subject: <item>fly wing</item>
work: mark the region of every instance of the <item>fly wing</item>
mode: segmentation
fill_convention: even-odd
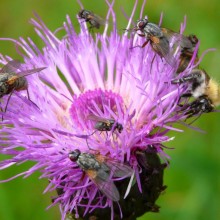
[[[169,42],[173,41],[175,45],[179,45],[183,48],[191,48],[195,46],[193,45],[191,39],[190,41],[189,37],[183,35],[166,28],[161,28],[162,31],[164,35],[169,41]]]
[[[159,43],[156,43],[152,42],[152,44],[151,44],[153,48],[156,52],[157,53],[166,60],[167,63],[173,67],[175,67],[177,63],[177,61],[170,50],[171,48],[169,46],[169,41],[168,43],[166,37],[163,37],[159,39]]]
[[[96,154],[95,157],[98,162],[102,164],[102,169],[107,172],[109,173],[110,171],[111,176],[118,177],[128,177],[132,175],[133,173],[133,169],[129,166],[124,163],[123,163],[119,161],[100,154]]]
[[[19,60],[13,60],[9,61],[5,66],[4,65],[0,71],[0,75],[2,73],[16,73],[17,71],[21,66],[21,64]]]
[[[172,30],[165,28],[161,28],[161,30],[164,36],[170,41],[174,38],[178,38],[176,37],[180,36],[180,34],[176,32],[175,32]]]
[[[28,70],[25,70],[21,72],[16,73],[19,74],[19,78],[22,77],[23,77],[36,73],[41,71],[47,68],[45,67],[41,67],[43,68],[36,68]]]
[[[174,38],[174,47],[177,46],[175,47],[180,46],[182,50],[183,48],[187,49],[190,49],[195,47],[195,46],[190,39],[186,36],[180,34],[176,34]]]
[[[116,177],[128,177],[132,175],[134,171],[133,170],[131,167],[125,164],[114,161],[108,162],[108,163],[112,165],[109,165],[113,167],[112,169],[114,173],[113,175]]]
[[[92,20],[90,21],[94,20],[97,24],[102,25],[108,24],[106,23],[108,22],[99,16],[95,14],[91,14],[93,15],[87,16]]]
[[[115,185],[111,179],[109,174],[103,170],[101,169],[100,168],[97,172],[92,170],[87,170],[86,172],[89,177],[95,184],[100,191],[108,198],[113,201],[117,201],[116,202],[120,200],[120,195],[118,191],[118,190]]]
[[[102,164],[102,170],[111,174],[111,176],[118,177],[127,177],[132,175],[133,173],[133,169],[128,165],[119,161],[108,157],[100,154],[96,154],[95,157],[97,161],[101,164]]]
[[[164,36],[170,41],[173,39],[178,37],[179,36],[181,35],[179,34],[178,33],[166,28],[161,28],[161,32],[162,31]]]
[[[89,115],[88,114],[87,119],[90,120],[97,122],[100,122],[109,123],[109,120],[95,115]]]
[[[41,68],[37,68],[29,70],[21,71],[23,72],[18,72],[16,76],[13,76],[10,80],[9,78],[8,83],[10,83],[10,81],[14,81],[16,77],[16,79],[18,79],[22,77],[23,77],[33,74],[37,72],[39,72],[46,68],[47,67],[43,67]]]

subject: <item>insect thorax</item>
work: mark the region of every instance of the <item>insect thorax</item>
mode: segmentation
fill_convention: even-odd
[[[99,130],[100,131],[111,131],[113,124],[114,126],[115,121],[113,120],[109,120],[109,122],[97,122],[96,126],[95,124],[95,129]]]
[[[157,37],[162,37],[163,35],[162,31],[161,30],[158,25],[152,23],[148,23],[145,27],[144,30],[146,33]]]
[[[90,169],[94,170],[97,170],[101,168],[101,164],[98,162],[93,154],[86,153],[82,153],[79,157],[77,161],[77,163],[80,167],[81,169],[86,170]]]

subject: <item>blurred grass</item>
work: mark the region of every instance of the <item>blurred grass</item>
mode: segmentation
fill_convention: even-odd
[[[220,113],[204,114],[194,125],[203,129],[208,132],[205,135],[184,127],[185,133],[170,133],[170,136],[176,136],[176,139],[168,145],[176,148],[173,150],[165,150],[171,157],[171,161],[170,168],[165,171],[165,184],[169,186],[166,191],[160,198],[157,203],[162,207],[160,213],[148,213],[139,219],[162,220],[207,220],[205,219],[213,220],[220,219],[220,178],[219,174],[220,168],[220,131],[219,127],[220,121]],[[219,69],[220,53],[220,30],[219,26],[220,16],[220,4],[219,0],[202,1],[196,0],[174,1],[176,0],[156,0],[158,1],[149,0],[144,11],[148,16],[151,21],[157,23],[161,12],[164,12],[163,26],[178,31],[180,23],[183,19],[184,15],[187,15],[187,25],[185,34],[195,33],[201,41],[200,54],[206,49],[215,47],[218,50],[205,56],[201,65],[212,76],[220,81]],[[21,36],[25,38],[30,36],[41,48],[42,44],[36,35],[32,27],[28,22],[33,15],[33,11],[36,11],[52,31],[61,26],[67,13],[71,16],[73,23],[77,25],[75,17],[80,8],[75,0],[22,0],[18,1],[10,0],[6,1],[0,0],[0,37],[7,37],[16,39]],[[43,195],[42,193],[47,185],[47,180],[37,180],[41,174],[37,173],[26,179],[18,178],[8,183],[0,184],[0,220],[15,220],[19,219],[26,220],[59,220],[60,216],[58,207],[54,207],[46,211],[45,208],[51,203],[50,194]],[[134,1],[117,0],[114,8],[116,12],[118,20],[118,27],[121,31],[126,25],[126,20],[120,10],[122,6],[129,16],[132,9]],[[84,7],[104,17],[107,11],[107,7],[104,1],[98,0],[90,1],[83,1]],[[0,41],[0,53],[9,55],[14,58],[19,58],[12,43]],[[0,179],[5,179],[30,167],[30,163],[24,165],[13,167],[8,170],[1,171],[0,175]],[[134,18],[138,20],[140,7],[142,1],[139,1],[138,9]]]

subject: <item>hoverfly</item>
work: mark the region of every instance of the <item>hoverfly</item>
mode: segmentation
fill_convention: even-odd
[[[5,66],[4,65],[0,71],[0,98],[2,98],[4,96],[9,94],[5,108],[4,112],[6,112],[9,101],[14,91],[28,90],[27,91],[27,95],[29,100],[31,101],[29,96],[28,87],[28,82],[25,77],[26,76],[27,76],[34,73],[39,72],[46,68],[46,67],[41,68],[37,68],[28,70],[25,70],[18,72],[18,69],[20,69],[21,65],[20,61],[16,60],[11,60]]]
[[[106,23],[106,21],[97,15],[96,15],[92,12],[88,10],[82,9],[78,14],[78,15],[80,19],[84,19],[84,21],[89,23],[90,25],[89,29],[95,28],[99,29],[101,25],[105,25]]]
[[[113,131],[113,133],[116,129],[120,134],[122,132],[123,128],[122,124],[121,124],[117,122],[113,119],[108,119],[100,117],[94,115],[90,115],[89,114],[88,119],[95,121],[96,123],[94,127],[96,130],[101,131]]]
[[[196,36],[197,35],[191,35],[187,36],[187,37],[191,43],[191,46],[190,44],[184,45],[184,42],[181,46],[182,50],[181,48],[180,61],[177,71],[177,73],[183,72],[187,67],[192,57],[196,46],[199,40],[198,39]],[[196,56],[196,58],[194,62],[194,63],[198,61],[198,56]]]
[[[81,153],[81,151],[77,149],[72,151],[69,154],[69,158],[72,162],[76,162],[81,169],[85,172],[90,179],[105,196],[113,201],[117,201],[116,202],[120,200],[120,195],[117,188],[114,183],[112,179],[112,177],[120,177],[125,178],[130,176],[134,173],[131,167],[120,162],[109,158],[100,154],[85,153]]]
[[[175,68],[177,61],[174,56],[174,48],[171,48],[170,45],[171,42],[174,41],[174,43],[178,43],[179,45],[184,44],[187,48],[189,43],[191,46],[191,42],[184,36],[175,32],[165,28],[161,28],[157,25],[153,23],[150,23],[146,17],[143,19],[141,19],[137,21],[136,27],[132,29],[135,30],[139,36],[146,37],[146,42],[140,47],[144,48],[149,41],[152,48],[159,56],[164,58],[168,64]],[[142,33],[138,33],[139,30]]]

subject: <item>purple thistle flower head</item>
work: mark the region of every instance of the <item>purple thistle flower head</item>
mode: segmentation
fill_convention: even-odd
[[[91,216],[103,217],[111,215],[115,219],[125,218],[133,215],[137,217],[148,211],[158,211],[158,206],[154,203],[165,188],[163,184],[163,171],[166,166],[168,157],[163,150],[164,144],[173,139],[166,134],[171,130],[176,130],[173,124],[187,117],[178,105],[180,95],[187,90],[185,86],[172,85],[171,81],[175,76],[176,67],[171,66],[152,49],[151,45],[147,44],[144,48],[132,48],[138,45],[143,45],[146,39],[137,35],[129,37],[126,31],[121,37],[117,31],[115,22],[116,18],[112,9],[113,5],[106,1],[110,7],[106,21],[111,15],[113,19],[113,31],[107,35],[108,24],[105,22],[105,28],[102,34],[91,34],[88,30],[86,23],[79,20],[81,31],[77,34],[68,15],[63,27],[67,34],[61,39],[57,38],[55,33],[51,32],[38,16],[30,21],[45,45],[41,51],[29,37],[26,41],[22,37],[18,40],[8,39],[16,44],[18,50],[24,61],[22,68],[26,70],[36,68],[47,67],[40,72],[26,77],[28,84],[28,97],[26,91],[13,91],[8,104],[6,112],[2,112],[3,118],[1,133],[1,144],[0,153],[12,156],[8,159],[0,162],[1,170],[26,161],[36,161],[35,165],[28,170],[13,177],[28,176],[38,170],[42,172],[42,178],[49,179],[49,184],[45,191],[56,190],[58,195],[53,200],[52,205],[59,204],[61,208],[63,220],[69,212],[76,218],[85,216],[87,220]],[[182,74],[188,73],[194,68],[198,46],[197,45],[189,64]],[[4,65],[12,58],[1,55],[0,62]],[[3,110],[9,96],[5,95],[0,102]],[[126,29],[129,29],[135,12],[135,6]],[[175,58],[180,57],[180,51],[177,47]],[[158,154],[165,160],[165,164],[161,164]],[[138,206],[140,211],[136,211]]]

